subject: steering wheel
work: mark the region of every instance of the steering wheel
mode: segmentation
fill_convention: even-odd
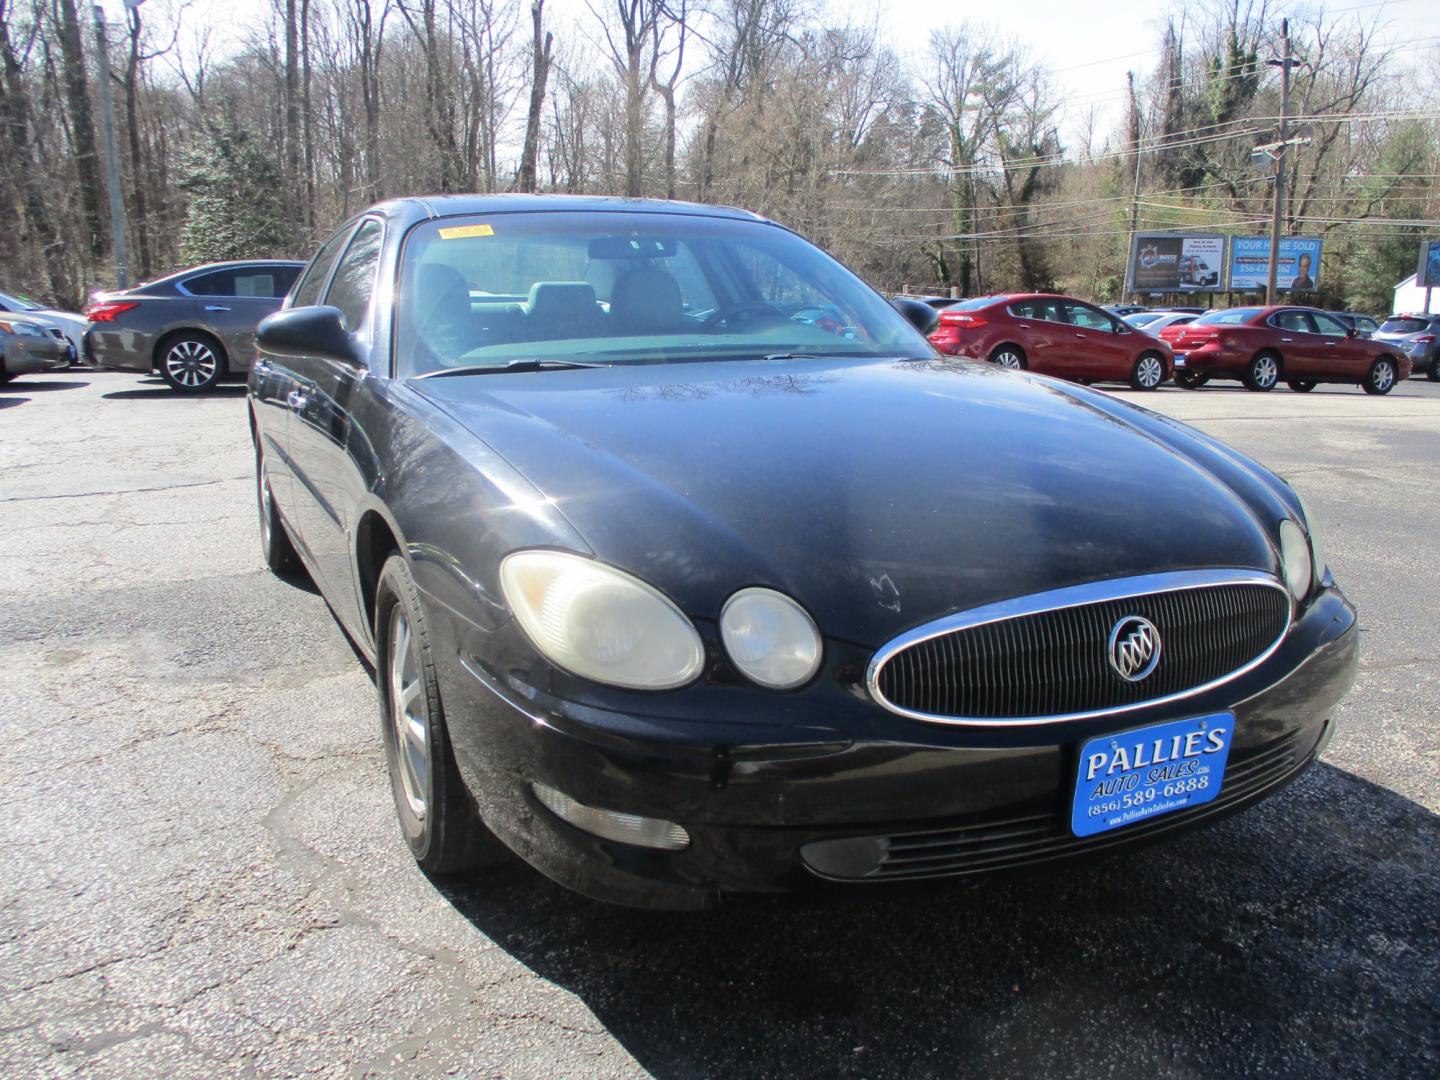
[[[743,302],[720,308],[704,319],[702,326],[707,330],[713,331],[723,324],[758,321],[767,318],[775,320],[785,320],[784,314],[772,305],[764,302]]]

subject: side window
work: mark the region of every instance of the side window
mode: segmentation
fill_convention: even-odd
[[[236,270],[223,270],[200,275],[186,279],[182,283],[184,289],[196,296],[223,297],[232,297],[237,295],[236,286]]]
[[[234,277],[234,295],[240,297],[269,298],[274,296],[275,284],[275,274],[270,268],[248,272],[242,271],[236,273]]]
[[[1009,305],[1009,313],[1014,317],[1032,319],[1039,317],[1036,312],[1037,303],[1033,301],[1024,301]]]
[[[309,265],[295,290],[291,306],[296,307],[313,305],[317,303],[326,278],[341,246],[351,232],[348,225],[329,238],[319,250]]]
[[[1272,324],[1280,329],[1293,332],[1309,333],[1314,332],[1305,313],[1299,310],[1292,309],[1276,313],[1272,318]]]
[[[272,291],[266,295],[272,298],[283,299],[289,292],[299,275],[301,268],[290,266],[279,266],[268,269],[272,279]]]
[[[373,289],[380,252],[382,227],[378,221],[368,220],[361,225],[339,263],[325,302],[341,310],[347,330],[358,331],[363,327]]]
[[[1326,314],[1315,312],[1309,315],[1315,324],[1316,332],[1322,335],[1332,337],[1343,337],[1347,335],[1349,329],[1339,320]]]
[[[1109,317],[1102,312],[1084,305],[1076,303],[1067,304],[1071,323],[1077,326],[1090,329],[1114,332],[1114,327]]]

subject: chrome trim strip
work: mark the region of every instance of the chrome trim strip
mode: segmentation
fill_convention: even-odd
[[[1277,650],[1293,626],[1295,607],[1289,591],[1277,578],[1254,570],[1236,569],[1171,572],[1094,582],[1011,599],[953,614],[901,634],[877,650],[866,670],[866,686],[873,700],[892,713],[924,722],[969,727],[1020,727],[1095,718],[1166,704],[1198,695],[1237,678],[1259,666]],[[1273,643],[1248,663],[1215,680],[1184,691],[1127,705],[1076,713],[1034,717],[960,717],[929,714],[903,708],[885,698],[877,683],[885,663],[907,648],[959,630],[1050,611],[1162,593],[1236,584],[1262,585],[1276,589],[1287,599],[1286,625]]]

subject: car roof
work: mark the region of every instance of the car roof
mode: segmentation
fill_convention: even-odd
[[[450,194],[406,197],[388,200],[374,205],[361,212],[411,222],[444,217],[490,213],[547,212],[626,212],[695,215],[722,219],[767,222],[765,218],[746,210],[734,207],[654,199],[558,194],[496,193],[492,194]]]

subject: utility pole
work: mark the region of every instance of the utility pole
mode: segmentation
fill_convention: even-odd
[[[1135,161],[1130,211],[1130,224],[1125,255],[1126,263],[1126,277],[1130,277],[1130,269],[1135,250],[1135,240],[1138,230],[1139,201],[1141,182],[1141,157],[1140,144],[1141,132],[1138,108],[1135,95],[1133,72],[1127,72],[1129,123]]]
[[[1282,57],[1267,60],[1268,66],[1278,66],[1282,69],[1281,99],[1278,146],[1275,153],[1276,167],[1274,182],[1266,297],[1267,306],[1277,304],[1277,277],[1286,180],[1286,163],[1288,107],[1291,67],[1300,61],[1291,55],[1288,18],[1282,20]]]
[[[98,3],[92,8],[95,27],[102,124],[106,152],[107,180],[117,288],[123,289],[128,286],[128,260],[124,211],[116,138],[114,113],[105,19],[103,9]]]

